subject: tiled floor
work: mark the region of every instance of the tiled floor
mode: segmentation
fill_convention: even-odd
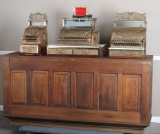
[[[18,129],[19,127],[18,126],[14,126],[10,124],[10,120],[4,117],[3,118],[3,114],[4,113],[0,112],[0,134],[27,134],[23,132],[19,132]],[[151,123],[151,125],[144,130],[144,134],[160,134],[160,123]]]

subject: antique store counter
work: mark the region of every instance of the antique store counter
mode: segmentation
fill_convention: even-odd
[[[102,57],[92,57],[70,56],[22,56],[17,52],[3,56],[3,73],[4,105],[4,115],[11,119],[18,120],[24,119],[31,121],[54,121],[52,120],[82,122],[116,124],[147,127],[150,123],[151,111],[152,63],[152,56],[147,56],[144,58],[126,59]]]

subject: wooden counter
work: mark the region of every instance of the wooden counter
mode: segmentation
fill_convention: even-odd
[[[44,120],[51,121],[56,120],[80,122],[97,123],[117,124],[130,125],[147,126],[150,124],[151,112],[151,101],[152,79],[152,62],[153,56],[147,56],[144,58],[130,59],[126,59],[102,57],[88,57],[66,56],[21,56],[18,52],[3,56],[3,78],[4,100],[4,113],[8,118],[21,119],[30,119],[39,121]]]

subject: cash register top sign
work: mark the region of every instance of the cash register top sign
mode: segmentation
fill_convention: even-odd
[[[29,26],[43,26],[41,27],[47,26],[47,21],[48,23],[47,16],[44,12],[44,14],[42,14],[38,12],[38,13],[33,14],[31,13],[30,17],[29,15],[30,20],[28,20],[29,22]]]
[[[74,7],[74,16],[75,16],[79,17],[88,15],[88,8],[85,6],[76,6],[78,7]]]
[[[74,12],[72,18],[63,18],[63,27],[68,28],[81,28],[79,29],[84,28],[91,29],[95,29],[96,18],[92,18],[92,15],[90,14],[88,14],[88,8],[84,6],[76,6],[78,7],[74,7]]]

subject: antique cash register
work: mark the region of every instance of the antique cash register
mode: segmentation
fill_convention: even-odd
[[[112,34],[110,42],[109,55],[110,56],[116,56],[135,57],[141,57],[145,56],[146,52],[146,19],[145,14],[141,14],[136,12],[123,12],[125,13],[117,14],[116,16],[116,20],[114,24],[114,28]]]
[[[103,44],[99,44],[100,40],[100,34],[99,32],[95,30],[96,26],[95,27],[97,18],[92,18],[92,14],[88,14],[88,8],[86,7],[76,7],[75,6],[74,11],[72,18],[63,18],[63,26],[60,31],[58,42],[58,45],[51,45],[47,47],[47,54],[50,55],[56,55],[54,54],[63,55],[88,55],[103,56],[105,52],[105,45]]]
[[[48,22],[46,14],[36,13],[35,14],[31,14],[29,17],[29,26],[25,29],[23,37],[22,45],[20,45],[20,54],[25,55],[46,55],[47,51],[48,40],[47,31],[47,22]]]

